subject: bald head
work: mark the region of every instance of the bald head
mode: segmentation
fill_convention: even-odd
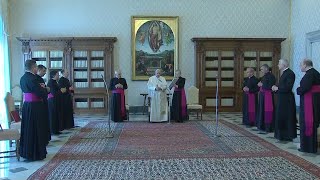
[[[254,69],[250,67],[249,67],[247,68],[246,69],[247,77],[252,77],[254,74]]]
[[[121,78],[121,70],[116,70],[115,73],[115,77],[120,78]]]
[[[181,75],[181,70],[176,70],[175,73],[175,78],[179,78]]]
[[[308,68],[309,68],[313,67],[313,63],[311,59],[304,59],[303,62],[306,66]]]
[[[300,68],[302,72],[305,72],[309,69],[313,67],[313,63],[311,59],[306,59],[308,58],[304,59],[303,59],[300,64]]]

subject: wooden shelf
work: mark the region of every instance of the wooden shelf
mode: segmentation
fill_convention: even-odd
[[[74,67],[74,68],[75,71],[80,70],[78,71],[83,71],[89,69],[86,67]]]
[[[100,76],[102,74],[108,82],[113,76],[113,57],[114,59],[113,50],[114,44],[118,39],[115,37],[62,37],[52,38],[54,37],[42,38],[18,37],[16,38],[22,43],[23,55],[23,59],[24,61],[31,58],[44,65],[48,68],[48,75],[51,70],[69,69],[69,79],[73,84],[75,91],[74,97],[74,109],[76,113],[106,113],[107,105],[105,96],[106,92],[103,81]],[[83,102],[85,103],[76,104],[75,102]],[[99,107],[102,103],[104,107]],[[102,87],[94,87],[96,86],[104,86]],[[87,107],[85,104],[86,101]]]

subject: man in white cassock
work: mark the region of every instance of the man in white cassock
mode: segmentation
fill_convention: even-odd
[[[167,92],[166,94],[167,87],[167,83],[164,77],[160,76],[161,74],[161,70],[157,69],[154,76],[150,77],[147,86],[148,84],[148,90],[149,96],[151,99],[150,119],[150,122],[159,122],[168,121],[168,109]]]

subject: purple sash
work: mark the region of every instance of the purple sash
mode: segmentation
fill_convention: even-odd
[[[121,100],[120,104],[121,110],[121,116],[124,117],[126,116],[125,107],[125,101],[124,94],[124,90],[120,88],[115,89],[117,90],[112,90],[112,93],[119,94],[120,94]]]
[[[312,136],[313,132],[313,123],[314,119],[313,114],[313,101],[312,97],[313,93],[320,93],[320,85],[314,85],[308,92],[304,94],[304,109],[305,127],[305,135],[308,136]]]
[[[255,98],[255,93],[251,93],[247,92],[246,93],[248,96],[248,110],[249,120],[250,124],[255,122],[255,105],[256,107]]]
[[[55,96],[51,93],[48,94],[48,99],[53,98]]]
[[[39,97],[33,93],[25,93],[23,94],[24,98],[24,102],[37,102],[42,101],[42,98]]]
[[[173,91],[180,92],[181,92],[181,109],[182,107],[181,112],[182,117],[186,117],[186,97],[184,88],[175,88],[175,90]]]
[[[270,90],[265,90],[261,88],[263,87],[260,87],[260,92],[264,93],[264,114],[265,124],[271,124],[273,119],[273,106],[272,91]]]

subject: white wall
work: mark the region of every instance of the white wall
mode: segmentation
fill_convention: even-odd
[[[320,0],[303,0],[305,1],[297,0],[292,0],[291,25],[291,38],[292,50],[291,48],[293,64],[293,69],[296,75],[296,78],[294,90],[296,93],[296,89],[299,85],[301,79],[304,74],[300,72],[299,64],[302,59],[306,57],[306,50],[305,52],[306,44],[306,33],[312,32],[320,29]],[[313,61],[315,68],[320,72],[320,58],[318,56],[317,61]],[[296,100],[298,106],[299,104],[299,96],[296,95]],[[320,48],[316,51],[320,52]]]
[[[146,90],[146,81],[131,81],[131,73],[132,69],[131,56],[131,16],[136,15],[171,16],[179,16],[180,20],[179,51],[179,67],[182,71],[182,74],[187,80],[186,88],[195,84],[194,56],[194,51],[193,44],[190,39],[194,37],[287,37],[289,33],[290,9],[290,0],[198,0],[163,0],[159,1],[145,0],[134,1],[126,0],[17,0],[10,0],[10,13],[12,49],[12,63],[13,61],[12,78],[13,84],[18,83],[20,77],[23,73],[23,69],[20,43],[14,38],[22,36],[26,37],[45,36],[115,36],[119,39],[115,45],[115,68],[121,67],[123,76],[127,79],[129,87],[129,104],[134,105],[142,105],[143,99],[137,94]],[[285,43],[284,47],[285,51],[289,52],[288,43]],[[289,56],[285,52],[282,56]]]

